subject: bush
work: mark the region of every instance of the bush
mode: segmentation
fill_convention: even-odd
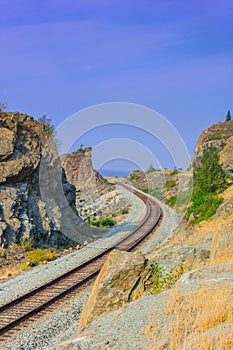
[[[199,190],[194,192],[192,198],[192,205],[187,209],[186,216],[188,220],[190,216],[193,213],[196,219],[192,222],[196,224],[198,223],[209,218],[216,213],[217,209],[222,202],[223,202],[223,198],[217,197],[216,195],[209,193],[204,193]]]
[[[114,226],[116,223],[116,221],[110,218],[103,218],[101,219],[100,220],[100,226],[104,226],[105,228],[105,226],[110,227]]]
[[[155,171],[155,167],[154,169],[153,165],[150,165],[148,169],[145,171],[148,173],[150,173]]]
[[[129,213],[129,209],[128,208],[124,208],[121,212],[122,215],[128,214]]]
[[[110,218],[106,217],[107,218],[102,218],[99,220],[92,220],[90,219],[86,222],[89,224],[93,226],[100,227],[111,227],[115,225],[116,224],[116,220],[114,220]]]
[[[177,196],[173,196],[167,199],[166,200],[166,204],[167,204],[173,207],[176,203],[177,201]]]
[[[45,263],[49,261],[53,260],[57,258],[57,254],[54,252],[37,248],[28,252],[27,251],[26,260],[27,265],[32,266],[36,266],[40,264],[41,263]]]

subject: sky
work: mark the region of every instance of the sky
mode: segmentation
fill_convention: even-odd
[[[140,105],[158,112],[171,123],[183,139],[192,158],[197,139],[202,130],[213,124],[224,120],[228,110],[233,110],[233,2],[229,0],[198,0],[194,1],[174,0],[36,0],[0,0],[1,15],[0,22],[1,63],[0,76],[1,85],[0,102],[7,102],[9,111],[19,111],[37,118],[44,114],[48,116],[56,127],[80,110],[104,103],[123,102]],[[91,130],[77,140],[76,145],[81,144],[98,148],[100,144],[112,138],[127,138],[136,142],[153,152],[159,160],[159,166],[171,168],[174,164],[166,153],[158,150],[160,146],[143,129],[139,130],[132,127],[117,126],[110,125]],[[108,162],[107,168],[127,169],[127,163],[124,159],[120,162]],[[151,159],[147,158],[142,166],[149,166]],[[128,161],[128,169],[136,166],[135,162],[129,166],[130,155]]]

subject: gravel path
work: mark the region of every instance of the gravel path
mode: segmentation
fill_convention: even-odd
[[[129,215],[119,224],[103,235],[104,237],[88,245],[81,250],[69,254],[47,264],[36,267],[11,280],[0,283],[0,303],[2,304],[18,295],[23,293],[53,278],[70,269],[115,241],[139,223],[145,215],[146,209],[144,203],[137,197],[131,194],[129,202],[131,206]],[[90,291],[90,287],[84,292],[80,293],[74,298],[61,306],[55,311],[49,314],[49,316],[44,316],[20,333],[11,341],[0,344],[0,350],[46,350],[61,340],[69,338],[74,335],[78,325],[81,309],[88,297]],[[152,236],[141,249],[144,254],[148,255],[153,248],[159,243],[169,237],[179,221],[179,217],[172,209],[161,203],[163,211],[163,220],[155,235]],[[128,191],[120,187],[118,191],[123,191],[128,197]],[[112,335],[119,333],[117,329],[111,329]],[[136,347],[130,349],[138,349]]]

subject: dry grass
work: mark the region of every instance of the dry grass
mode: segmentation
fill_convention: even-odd
[[[42,263],[47,263],[45,262],[51,261],[57,258],[57,254],[54,252],[53,252],[46,250],[37,248],[27,252],[26,259],[26,261],[27,265],[31,266],[35,266]]]
[[[188,292],[185,294],[181,294],[175,289],[164,297],[164,305],[166,314],[168,318],[168,322],[166,326],[166,330],[162,336],[158,337],[158,333],[154,327],[150,324],[145,328],[145,333],[151,345],[151,349],[158,350],[175,350],[179,349],[186,350],[233,350],[233,339],[232,335],[233,325],[227,333],[221,325],[228,325],[233,322],[233,297],[231,288],[220,286],[211,288],[205,287],[194,292]]]
[[[12,277],[14,277],[20,274],[22,271],[23,264],[19,264],[21,265],[17,265],[5,267],[0,268],[0,281],[6,280]]]
[[[224,199],[233,198],[233,185],[231,186],[224,191],[222,195],[222,196]]]
[[[26,254],[26,258],[20,264],[14,265],[12,264],[8,266],[0,268],[0,281],[2,281],[10,278],[15,277],[24,271],[29,269],[33,266],[35,266],[41,264],[46,263],[57,258],[57,253],[42,249],[35,249],[28,251]],[[1,250],[0,253],[1,255]]]

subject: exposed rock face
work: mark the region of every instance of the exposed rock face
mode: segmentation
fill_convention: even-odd
[[[98,172],[94,170],[92,164],[91,152],[92,150],[91,147],[84,148],[77,151],[63,156],[63,167],[64,167],[68,182],[75,186],[76,190],[76,207],[80,216],[83,220],[92,219],[98,220],[102,217],[111,217],[116,214],[118,214],[127,206],[127,200],[116,191],[116,186],[110,183],[101,176]]]
[[[53,216],[49,215],[45,204],[41,198],[39,183],[39,166],[45,147],[47,141],[50,137],[49,131],[47,127],[39,123],[26,114],[1,112],[0,115],[0,216],[0,246],[6,247],[13,243],[30,238],[35,246],[40,246],[48,244],[58,246],[72,243],[68,238],[61,233],[60,229],[56,227]],[[72,206],[75,211],[75,196],[74,187],[67,182],[64,173],[61,180],[66,199],[66,206]]]
[[[233,152],[233,136],[231,136],[225,141],[225,145],[221,152],[220,153],[220,162],[226,170],[227,169],[233,169],[233,156],[232,158]],[[233,130],[232,133],[233,135]]]
[[[81,191],[86,193],[86,194],[90,193],[92,194],[96,191],[102,190],[103,191],[107,191],[111,186],[107,181],[103,179],[103,177],[94,170],[92,165],[91,152],[92,150],[90,146],[82,150],[82,148],[76,152],[64,155],[63,166],[64,167],[68,182],[75,186],[77,191]]]
[[[208,128],[203,131],[198,140],[195,150],[195,154],[193,160],[194,163],[199,163],[203,155],[204,150],[212,146],[220,150],[220,161],[222,165],[225,169],[233,169],[232,151],[233,149],[233,120],[230,121],[216,124],[215,124]]]
[[[81,330],[97,316],[104,313],[117,309],[122,306],[126,305],[130,301],[134,300],[143,295],[144,291],[145,267],[145,258],[140,252],[130,253],[118,250],[113,250],[109,255],[95,282],[94,286],[88,301],[82,312],[79,328]]]

